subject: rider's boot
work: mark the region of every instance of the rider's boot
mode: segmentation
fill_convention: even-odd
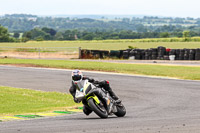
[[[109,86],[109,90],[108,91],[110,95],[115,101],[115,103],[120,104],[121,102],[121,101],[118,96],[114,93],[110,87]]]
[[[113,92],[109,84],[109,81],[104,81],[104,89],[108,91],[110,95],[115,101],[115,103],[120,104],[121,102],[121,101],[117,95]]]

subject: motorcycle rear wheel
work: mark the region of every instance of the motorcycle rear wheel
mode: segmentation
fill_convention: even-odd
[[[108,116],[108,114],[105,108],[106,107],[100,107],[99,105],[95,104],[94,98],[93,100],[92,98],[88,100],[88,103],[91,109],[101,118],[107,118]]]
[[[116,114],[115,112],[114,114],[118,117],[124,117],[126,113],[126,110],[123,104],[121,102],[121,104],[116,106],[117,110]]]

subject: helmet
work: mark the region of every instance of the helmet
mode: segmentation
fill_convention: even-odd
[[[72,81],[74,82],[78,82],[82,80],[83,76],[82,72],[79,70],[73,70],[72,73]]]

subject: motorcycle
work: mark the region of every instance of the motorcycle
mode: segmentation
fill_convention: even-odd
[[[77,83],[76,84],[76,91],[75,98],[79,101],[77,102],[81,102],[91,110],[95,112],[100,118],[106,118],[110,115],[111,115],[115,114],[117,117],[121,117],[125,116],[126,112],[126,110],[123,104],[122,103],[118,104],[115,101],[106,90],[99,86],[91,83],[87,80],[83,80]]]

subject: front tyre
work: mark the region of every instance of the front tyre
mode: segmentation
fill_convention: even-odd
[[[115,112],[114,114],[119,117],[124,117],[126,113],[126,110],[123,104],[121,102],[121,104],[116,106],[117,110],[116,114]]]
[[[108,114],[105,108],[106,107],[100,107],[100,105],[96,104],[93,98],[90,98],[88,101],[88,103],[91,109],[101,118],[107,118],[108,116]]]

